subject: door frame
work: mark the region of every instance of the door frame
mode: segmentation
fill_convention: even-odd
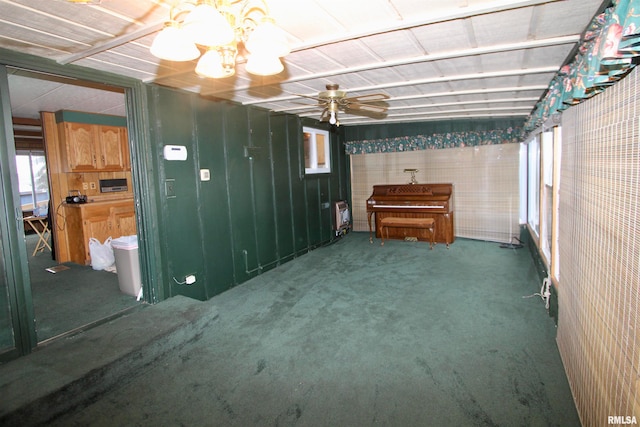
[[[0,82],[1,120],[4,131],[0,135],[0,164],[2,171],[0,182],[4,195],[0,203],[0,228],[8,292],[10,296],[11,312],[16,348],[8,352],[0,353],[0,361],[30,353],[37,345],[26,245],[23,237],[24,233],[18,196],[17,172],[14,159],[15,153],[8,82],[7,67],[20,68],[39,73],[50,73],[64,77],[120,87],[125,90],[126,116],[129,138],[133,188],[143,293],[145,302],[153,304],[165,299],[163,284],[159,233],[157,224],[159,220],[158,211],[159,188],[154,175],[147,172],[156,170],[152,150],[148,149],[151,139],[147,102],[148,85],[140,81],[73,65],[61,65],[51,61],[0,48]]]
[[[16,155],[10,104],[8,94],[8,79],[5,67],[0,67],[0,121],[2,128],[0,140],[0,185],[2,192],[0,199],[0,233],[2,252],[3,278],[6,282],[7,293],[9,308],[11,331],[14,341],[14,347],[0,353],[0,361],[3,362],[27,353],[36,345],[35,321],[31,293],[25,240],[19,238],[24,235],[24,225],[20,206],[16,164],[14,159]]]

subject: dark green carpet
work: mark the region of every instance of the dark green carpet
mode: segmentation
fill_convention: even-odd
[[[528,249],[500,249],[498,244],[459,239],[448,250],[440,244],[432,252],[425,243],[394,241],[369,244],[367,233],[351,233],[334,245],[314,251],[207,301],[218,308],[219,319],[195,340],[146,369],[133,373],[130,380],[57,421],[56,425],[225,426],[557,426],[579,426],[579,422],[555,342],[555,327],[539,298],[522,298],[540,289]]]
[[[54,274],[46,271],[48,267],[57,266],[57,262],[53,260],[49,251],[40,252],[32,256],[37,239],[36,234],[27,234],[27,251],[36,324],[37,340],[40,342],[103,320],[115,314],[140,304],[136,298],[120,293],[117,275],[106,271],[95,271],[91,267],[72,263],[64,263],[69,269]]]

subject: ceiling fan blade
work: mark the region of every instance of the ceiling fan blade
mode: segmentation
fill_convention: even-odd
[[[320,118],[320,122],[327,122],[330,120],[330,116],[329,112],[327,108],[325,108],[322,113]]]
[[[389,96],[385,94],[381,93],[376,93],[378,94],[373,94],[367,95],[357,96],[346,98],[345,99],[346,102],[353,102],[360,103],[371,102],[382,101],[390,98],[389,97]]]
[[[379,114],[383,114],[387,112],[387,107],[379,105],[371,104],[349,103],[345,105],[345,109],[355,111],[362,111]]]
[[[312,104],[295,101],[290,101],[291,104],[295,104],[301,106],[312,108],[326,108],[326,105],[318,103],[319,104]],[[301,108],[299,107],[293,107],[296,108]]]
[[[322,98],[302,94],[295,94],[293,95],[303,97],[305,98],[312,99],[324,104],[329,100]]]

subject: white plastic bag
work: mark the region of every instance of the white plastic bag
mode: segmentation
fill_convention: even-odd
[[[91,265],[94,270],[103,270],[115,264],[115,259],[113,250],[111,246],[112,237],[108,237],[103,244],[98,240],[94,238],[89,238],[89,245],[91,261]]]

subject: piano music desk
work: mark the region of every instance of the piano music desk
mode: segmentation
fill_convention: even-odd
[[[387,238],[388,240],[388,228],[391,227],[417,228],[429,230],[430,236],[430,249],[433,250],[435,231],[435,220],[432,218],[417,218],[385,217],[380,220],[380,226],[381,246],[384,245],[384,232],[386,228]]]

